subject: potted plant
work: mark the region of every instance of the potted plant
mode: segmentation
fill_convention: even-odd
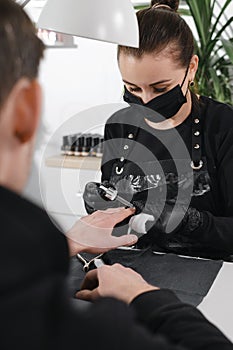
[[[221,4],[219,0],[186,0],[181,2],[180,14],[186,16],[192,16],[193,21],[196,29],[195,38],[195,49],[196,53],[199,57],[199,68],[196,77],[196,92],[203,95],[209,96],[217,100],[228,103],[233,104],[233,16],[227,18],[226,13],[229,12],[228,7],[233,0],[221,0]],[[135,9],[138,10],[149,6],[149,1],[147,5],[135,5]]]
[[[196,53],[199,57],[199,68],[196,76],[198,93],[203,95],[210,96],[220,101],[233,104],[233,27],[233,16],[227,18],[226,16],[227,8],[232,1],[230,0],[221,1],[221,6],[218,0],[186,0],[188,7],[196,28],[197,34],[195,42],[195,47]]]

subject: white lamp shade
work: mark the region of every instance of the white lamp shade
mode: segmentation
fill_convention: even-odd
[[[115,43],[127,46],[138,47],[139,41],[138,25],[136,15],[132,4],[130,0],[47,0],[47,2],[43,8],[37,24],[37,27],[75,36],[77,36]]]

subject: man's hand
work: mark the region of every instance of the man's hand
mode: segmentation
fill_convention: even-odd
[[[67,234],[68,242],[71,256],[83,251],[90,253],[97,254],[105,252],[109,250],[114,249],[120,246],[128,246],[132,245],[136,243],[138,239],[136,235],[127,234],[117,237],[112,236],[112,231],[114,226],[119,222],[123,221],[127,217],[134,214],[135,209],[131,208],[127,209],[123,208],[111,208],[104,211],[97,211],[78,220]]]
[[[111,266],[104,265],[94,270],[89,271],[86,275],[82,285],[80,291],[76,293],[76,298],[89,301],[93,301],[101,297],[112,297],[120,300],[128,304],[137,296],[145,292],[155,290],[160,289],[149,284],[142,278],[140,274],[129,268],[126,268],[119,264],[115,264]]]

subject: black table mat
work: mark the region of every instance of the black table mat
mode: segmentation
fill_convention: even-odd
[[[223,261],[219,260],[206,260],[188,257],[183,257],[173,254],[161,254],[155,253],[150,250],[143,250],[137,251],[117,249],[104,254],[103,259],[105,263],[110,265],[116,263],[120,263],[126,267],[130,267],[141,274],[148,283],[155,285],[161,288],[167,288],[173,290],[178,297],[184,302],[190,303],[195,306],[199,305],[200,303],[207,294],[215,279],[222,265]],[[70,264],[70,272],[68,282],[69,292],[73,296],[80,287],[85,274],[82,269],[83,265],[78,261],[76,257],[72,257]]]

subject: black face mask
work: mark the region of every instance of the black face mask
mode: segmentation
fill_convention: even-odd
[[[188,70],[187,68],[182,84],[176,86],[167,92],[157,97],[156,97],[147,103],[143,103],[140,98],[134,95],[125,88],[124,96],[123,97],[125,102],[132,104],[132,103],[142,105],[151,109],[155,111],[160,114],[167,119],[173,116],[179,111],[183,104],[187,102],[186,95],[184,96],[182,91],[181,89],[183,85],[187,75]],[[152,118],[147,118],[150,119]],[[152,120],[153,122],[153,117]]]

